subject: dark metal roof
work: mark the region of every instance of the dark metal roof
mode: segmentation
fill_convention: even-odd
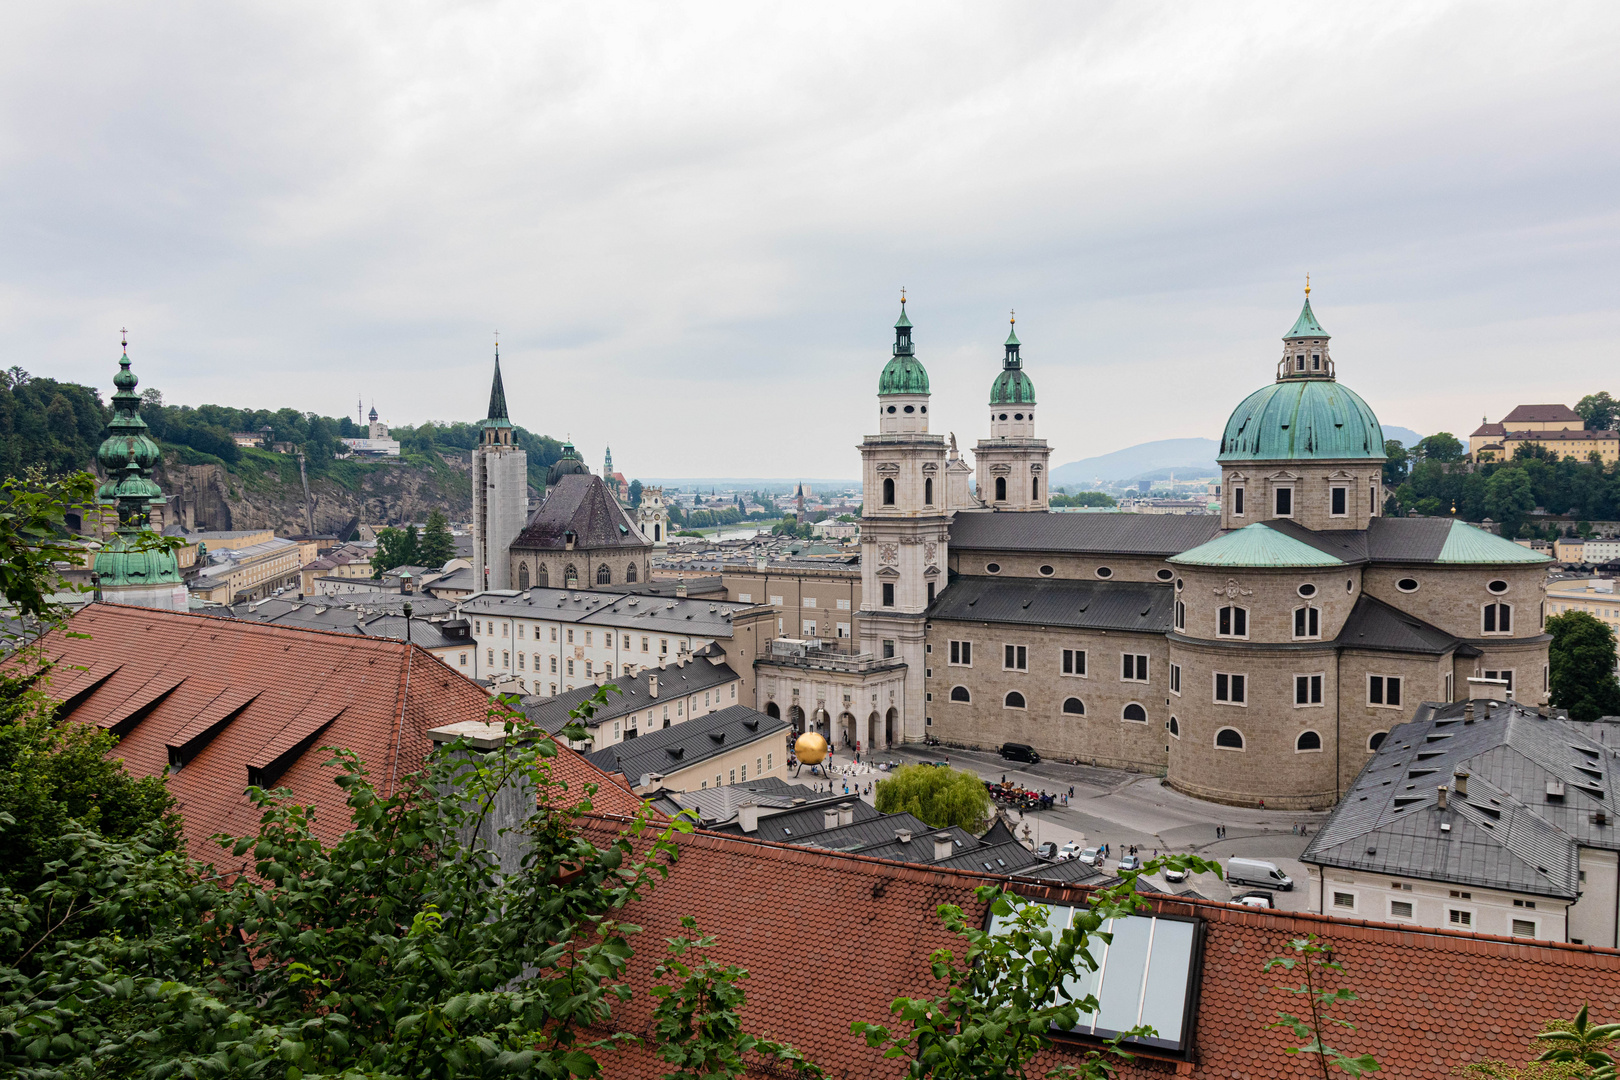
[[[1055,864],[1045,863],[1020,843],[1014,842],[982,846],[974,850],[965,850],[960,854],[933,864],[942,867],[987,872],[997,874],[1022,874],[1030,877],[1031,868],[1039,867],[1043,870]],[[924,837],[925,841],[931,851],[931,839]]]
[[[909,841],[902,843],[895,835],[895,829],[904,828],[904,824],[892,826],[887,842],[865,847],[850,849],[864,855],[912,863],[948,866],[956,865],[956,861],[990,849],[972,834],[956,826],[939,829],[925,827],[922,833],[913,832]],[[952,854],[943,860],[936,861],[934,857],[934,838],[941,834],[950,835],[952,843]],[[898,815],[887,815],[883,820],[892,822],[898,820]],[[1021,845],[1013,844],[1028,857],[1033,858]],[[983,868],[973,863],[971,868]]]
[[[622,548],[651,550],[652,545],[620,508],[602,479],[586,472],[561,476],[548,490],[544,500],[511,546],[515,549],[563,551],[568,545],[567,535],[572,533],[574,549]]]
[[[783,734],[792,727],[787,720],[768,716],[745,706],[738,705],[696,717],[587,754],[588,761],[605,771],[621,773],[634,784],[648,774],[669,774],[747,745],[769,743],[780,747]]]
[[[1474,722],[1467,722],[1469,703],[1420,706],[1411,722],[1393,729],[1301,857],[1316,864],[1570,899],[1579,895],[1578,845],[1620,851],[1620,807],[1611,778],[1620,763],[1620,753],[1591,738],[1588,725],[1544,717],[1516,703],[1476,701]],[[1455,794],[1456,772],[1469,773],[1466,798]],[[1438,809],[1438,786],[1450,787],[1447,810]],[[1562,787],[1562,796],[1548,796],[1549,785]]]
[[[1459,647],[1468,648],[1460,639],[1363,592],[1357,599],[1337,638],[1331,643],[1337,647],[1441,655]]]
[[[680,667],[646,668],[633,677],[618,676],[609,680],[620,692],[608,691],[606,704],[599,707],[589,722],[590,726],[683,698],[691,694],[738,680],[736,672],[724,663],[715,664],[707,660],[698,660]],[[529,720],[549,732],[557,732],[568,723],[570,710],[594,695],[599,688],[593,683],[549,697],[534,696],[522,699],[521,705]],[[658,697],[651,696],[651,679],[656,676],[659,683]]]
[[[1264,523],[1267,527],[1350,564],[1365,562],[1368,558],[1367,543],[1368,532],[1361,530],[1333,530],[1313,531],[1288,520],[1274,519]]]
[[[915,845],[921,837],[925,846],[932,843],[925,839],[929,833],[938,831],[910,813],[880,814],[863,821],[829,830],[821,830],[803,842],[808,846],[847,852],[860,852],[898,841],[897,833],[902,830],[910,831]],[[787,841],[786,837],[766,834],[762,828],[759,835],[766,839]]]
[[[950,543],[954,548],[1014,552],[1081,552],[1164,557],[1186,551],[1209,540],[1221,529],[1219,515],[1164,515],[1027,512],[966,512],[957,514],[950,527]]]
[[[1161,633],[1171,630],[1174,597],[1170,584],[1052,579],[1029,579],[958,576],[927,612],[934,619],[1102,629],[1114,629]]]
[[[825,828],[825,812],[846,803],[850,805],[855,823],[862,823],[884,817],[875,808],[852,795],[837,793],[810,793],[803,786],[791,785],[792,789],[808,800],[805,805],[777,812],[766,808],[765,804],[773,795],[758,799],[762,806],[755,837],[775,842],[792,843],[830,831]],[[716,831],[746,836],[738,823],[731,819],[713,827]],[[732,785],[719,790],[727,791],[743,785]]]
[[[1372,520],[1367,531],[1367,550],[1372,562],[1416,563],[1433,562],[1440,556],[1451,533],[1452,520],[1448,518],[1416,518],[1380,517]]]

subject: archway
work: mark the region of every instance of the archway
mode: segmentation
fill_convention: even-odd
[[[840,714],[838,724],[843,744],[853,751],[857,742],[861,743],[862,749],[867,749],[866,742],[858,728],[856,720],[850,712],[846,711]]]
[[[789,708],[788,718],[790,722],[792,730],[795,736],[804,733],[805,729],[805,716],[803,710],[799,707],[795,705]]]
[[[822,708],[817,708],[812,717],[813,729],[825,737],[830,747],[834,747],[838,745],[835,740],[835,733],[832,727],[831,718],[828,712]]]
[[[768,716],[772,718],[780,718],[781,714],[778,704],[774,700],[767,702],[765,711]]]
[[[898,726],[898,709],[891,707],[887,712],[884,723],[885,739],[885,745],[895,745]]]
[[[866,721],[866,729],[869,734],[872,741],[875,744],[877,740],[877,734],[880,724],[879,714],[874,710],[869,715]],[[885,742],[882,747],[886,748],[889,744]]]

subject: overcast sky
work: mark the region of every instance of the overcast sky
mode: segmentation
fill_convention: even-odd
[[[120,326],[128,325],[137,374],[169,401],[351,413],[360,397],[394,424],[482,417],[497,329],[513,419],[535,432],[573,436],[594,468],[608,442],[623,473],[648,476],[855,476],[903,285],[933,388],[935,426],[969,444],[987,431],[986,397],[1013,307],[1054,465],[1155,438],[1217,435],[1232,406],[1271,377],[1308,273],[1340,374],[1388,424],[1461,434],[1523,402],[1566,402],[1620,383],[1616,310],[1620,303],[1620,4],[576,4],[10,5],[0,24],[0,365],[111,389]]]

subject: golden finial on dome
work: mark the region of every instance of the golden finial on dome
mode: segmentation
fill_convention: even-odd
[[[901,292],[901,302],[903,306],[906,302],[906,290],[903,286]]]
[[[1015,309],[1010,309],[1010,323],[1015,325],[1016,321],[1016,316]]]
[[[1306,282],[1304,291],[1306,296],[1308,297],[1311,291],[1310,280],[1310,276],[1307,271],[1306,278]]]

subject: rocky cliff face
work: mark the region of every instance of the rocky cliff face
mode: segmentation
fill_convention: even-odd
[[[443,510],[452,521],[468,521],[471,515],[470,454],[446,454],[444,467],[427,468],[404,464],[342,462],[330,467],[329,475],[307,477],[313,531],[347,538],[359,523],[378,527],[424,521],[433,509]],[[169,500],[168,519],[191,528],[203,527],[214,531],[270,528],[280,536],[307,532],[304,489],[296,459],[288,455],[253,454],[228,469],[214,463],[186,465],[170,452],[154,475]]]

